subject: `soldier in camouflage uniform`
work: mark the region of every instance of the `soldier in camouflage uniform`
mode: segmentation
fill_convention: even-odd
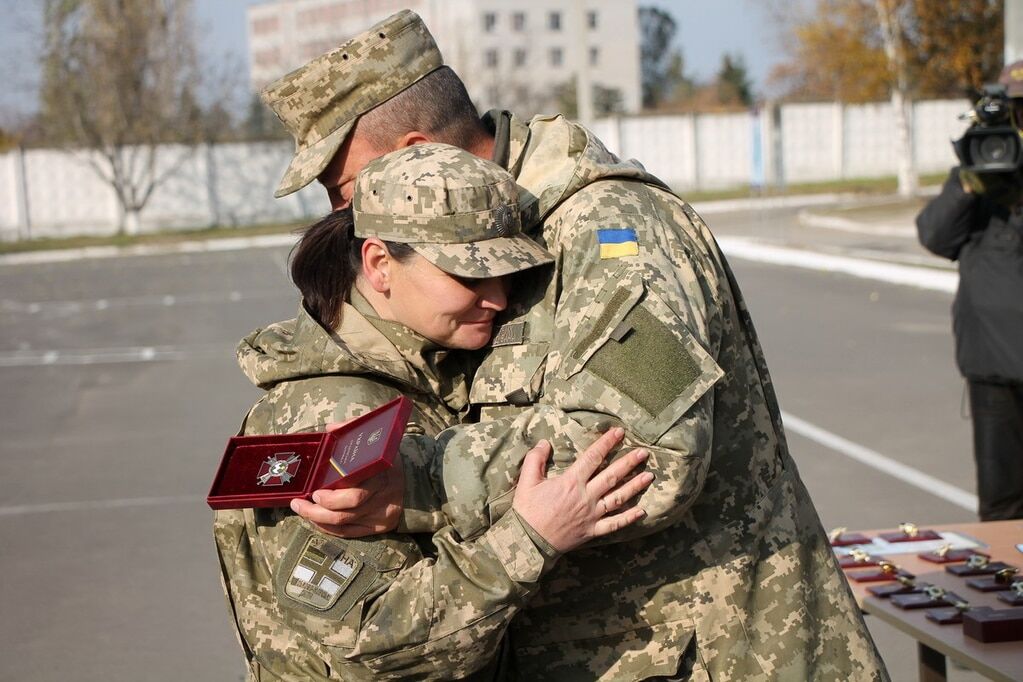
[[[464,543],[450,526],[422,540],[398,532],[360,540],[328,536],[285,508],[217,511],[214,532],[227,593],[252,680],[373,679],[389,675],[446,678],[470,673],[491,659],[509,619],[561,554],[588,537],[570,538],[547,530],[560,521],[555,511],[536,516],[537,505],[517,496],[514,509],[473,540]],[[379,301],[378,270],[360,279],[340,308],[338,324],[326,327],[319,321],[336,313],[331,308],[314,314],[304,306],[296,319],[255,331],[238,345],[238,360],[249,379],[268,392],[248,413],[242,433],[254,435],[315,431],[366,412],[404,393],[416,406],[400,454],[409,470],[426,464],[420,442],[454,424],[467,403],[468,385],[463,358],[377,310],[403,316]],[[403,244],[440,270],[426,276],[478,283],[475,312],[487,317],[503,307],[503,294],[484,293],[499,285],[502,276],[551,262],[548,253],[521,234],[515,183],[503,169],[455,148],[442,145],[419,145],[372,162],[361,175],[354,221],[354,236],[387,244],[393,258]],[[615,486],[612,477],[598,476],[586,485],[596,493],[588,512],[567,514],[581,520],[602,517],[608,509],[595,503]],[[465,336],[452,336],[455,347],[475,348],[488,341],[491,327],[473,323]],[[350,215],[335,214],[309,229],[314,233],[352,229]],[[396,263],[389,262],[389,297],[398,298]],[[612,493],[629,497],[645,484],[638,479]],[[593,525],[598,536],[615,527],[615,515]],[[411,510],[419,506],[414,488],[404,501]],[[630,510],[616,516],[624,524],[640,515]],[[410,260],[408,267],[423,273],[424,266]],[[615,473],[619,479],[631,465]]]
[[[778,407],[760,347],[739,289],[709,230],[693,209],[635,163],[619,161],[583,128],[560,117],[538,117],[525,124],[503,111],[488,116],[489,136],[452,142],[508,167],[523,189],[519,207],[540,221],[533,236],[556,256],[555,269],[521,281],[512,304],[473,382],[469,397],[481,423],[449,429],[437,439],[444,456],[434,458],[438,500],[461,538],[478,538],[507,512],[521,455],[507,445],[534,436],[553,440],[557,465],[565,466],[591,433],[614,423],[624,426],[630,442],[649,446],[656,482],[642,497],[648,518],[560,561],[512,626],[509,640],[513,671],[524,679],[543,679],[884,680],[888,679],[787,448]],[[390,101],[378,98],[370,109],[309,94],[300,106],[304,84],[318,69],[337,70],[337,82],[358,84],[357,68],[346,81],[344,65],[328,54],[269,87],[263,94],[304,149],[303,121],[332,119],[346,131],[337,152],[290,168],[281,192],[293,191],[319,177],[336,207],[345,203],[347,180],[373,147],[355,123],[389,110]],[[437,137],[429,130],[404,130],[390,140],[398,146]],[[310,506],[301,513],[315,521],[344,518],[335,511]],[[425,56],[437,50],[430,39],[411,52]],[[288,109],[280,107],[281,91],[289,92]]]
[[[514,668],[523,679],[644,679],[654,677],[725,680],[885,680],[886,674],[788,450],[767,367],[739,289],[708,228],[694,210],[636,164],[620,162],[583,128],[560,117],[537,117],[527,125],[504,113],[489,115],[500,144],[495,150],[525,189],[524,208],[543,220],[536,238],[556,255],[555,271],[518,292],[473,383],[469,400],[482,408],[481,424],[445,433],[444,481],[449,518],[462,537],[475,537],[504,511],[516,461],[497,445],[522,429],[554,440],[556,464],[565,465],[581,435],[612,422],[626,427],[629,442],[647,447],[657,480],[641,499],[648,518],[560,561],[510,628]]]

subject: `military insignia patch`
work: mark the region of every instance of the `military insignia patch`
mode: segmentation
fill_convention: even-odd
[[[273,454],[263,462],[257,475],[257,484],[261,486],[279,486],[288,483],[297,475],[301,461],[295,452],[286,452]],[[278,457],[283,458],[287,457],[287,459],[278,459]]]
[[[496,331],[492,339],[491,346],[496,347],[523,344],[525,337],[525,322],[516,322],[503,324]]]
[[[345,552],[341,543],[314,534],[310,536],[286,580],[284,590],[288,597],[300,603],[318,610],[326,610],[332,607],[351,584],[364,564],[360,559]]]
[[[639,254],[638,243],[638,238],[635,230],[631,228],[616,228],[612,229],[597,229],[597,239],[599,246],[601,259],[617,258],[627,256],[634,256]]]

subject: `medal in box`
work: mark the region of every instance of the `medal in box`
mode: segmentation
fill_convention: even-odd
[[[314,490],[347,487],[389,468],[398,450],[413,405],[408,399],[401,397],[329,431],[262,436],[237,436],[230,439],[207,498],[208,505],[214,509],[269,507],[287,507],[293,498],[309,498]]]

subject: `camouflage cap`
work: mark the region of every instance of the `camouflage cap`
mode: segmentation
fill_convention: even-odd
[[[998,82],[1006,87],[1007,96],[1011,98],[1023,97],[1023,60],[1019,60],[1008,65],[1001,71]]]
[[[497,277],[552,262],[554,257],[523,233],[518,203],[519,188],[510,174],[499,166],[456,147],[429,142],[406,147],[370,162],[357,177],[353,200],[355,235],[405,243],[445,272],[465,278]]]
[[[296,191],[313,181],[324,169],[341,146],[359,116],[384,102],[443,65],[443,59],[430,32],[414,12],[403,10],[267,86],[260,93],[262,99],[275,113],[296,141],[296,151],[275,194],[279,198]]]

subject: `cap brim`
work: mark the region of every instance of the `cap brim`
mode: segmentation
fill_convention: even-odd
[[[274,195],[275,198],[281,198],[301,189],[317,178],[331,161],[354,126],[357,116],[327,136],[307,148],[297,152],[292,159]]]
[[[511,237],[503,237],[467,243],[447,244],[423,243],[410,243],[411,248],[442,270],[455,276],[476,279],[503,276],[553,262],[553,256],[539,245],[524,235],[519,234]]]

